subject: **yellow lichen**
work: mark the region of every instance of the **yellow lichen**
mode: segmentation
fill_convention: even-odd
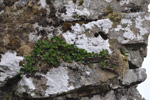
[[[121,13],[115,12],[108,14],[106,17],[110,19],[113,23],[113,27],[115,27],[119,24],[120,24],[122,17]]]
[[[104,14],[107,15],[111,13],[113,13],[113,8],[111,6],[107,6],[104,10]]]

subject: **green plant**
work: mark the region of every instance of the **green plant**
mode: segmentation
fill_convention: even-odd
[[[127,52],[124,48],[122,51],[121,49],[121,53],[126,57],[128,57],[128,50]]]
[[[100,64],[105,68],[107,67],[105,66],[110,66],[109,54],[107,50],[103,50],[99,53],[93,53],[95,52],[90,53],[88,52],[84,49],[80,49],[76,47],[76,46],[72,44],[68,44],[62,39],[58,37],[54,37],[50,40],[51,39],[45,40],[41,40],[37,41],[37,44],[35,45],[33,50],[31,56],[26,56],[26,61],[23,65],[23,68],[20,69],[20,71],[22,74],[22,75],[27,72],[32,73],[30,72],[48,70],[54,67],[58,67],[61,61],[65,61],[66,62],[71,63],[74,61],[84,64],[86,64],[96,62],[101,62]]]

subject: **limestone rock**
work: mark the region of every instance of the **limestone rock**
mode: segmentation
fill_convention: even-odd
[[[129,85],[142,82],[146,79],[147,75],[146,74],[146,70],[144,68],[140,68],[138,69],[131,69],[128,71],[123,79],[122,84],[125,85]],[[130,77],[130,78],[129,79],[129,77]]]
[[[19,67],[19,62],[23,60],[23,57],[17,56],[16,57],[16,53],[7,52],[3,55],[0,56],[2,56],[0,64],[0,87],[3,87],[7,81],[16,76],[19,75],[19,71],[21,67],[20,65]]]
[[[70,93],[71,91],[80,90],[84,87],[87,87],[87,89],[91,87],[93,87],[101,85],[101,82],[107,82],[108,80],[113,78],[117,76],[116,75],[115,73],[103,70],[100,68],[99,64],[95,64],[91,67],[94,69],[91,69],[87,66],[79,65],[75,62],[71,64],[66,63],[62,63],[60,67],[51,69],[50,71],[45,74],[40,73],[36,73],[34,76],[30,77],[27,76],[29,75],[24,75],[24,76],[18,84],[16,91],[16,94],[22,97],[25,92],[28,96],[28,98],[39,98],[52,97],[56,95],[60,95],[64,93]],[[107,87],[106,89],[100,91],[106,91]]]
[[[134,100],[136,97],[136,100],[141,100],[142,97],[136,88],[137,87],[131,87],[128,89],[118,89],[116,92],[116,100]]]
[[[119,0],[121,1],[115,0],[91,0],[83,0],[81,4],[80,0],[76,0],[76,2],[73,2],[73,0],[66,0],[62,2],[58,1],[60,0],[55,0],[54,3],[54,5],[56,9],[56,15],[61,19],[65,21],[67,21],[78,20],[82,18],[89,19],[97,19],[101,16],[104,16],[105,14],[105,10],[109,10],[108,7],[110,6],[111,10],[115,12],[132,12],[149,11],[147,9],[148,2],[146,2],[142,0],[137,1],[135,0]],[[65,9],[63,13],[58,11],[62,11],[59,9]],[[95,11],[96,9],[96,13]]]
[[[111,91],[107,93],[104,97],[99,95],[95,95],[92,97],[84,97],[80,99],[83,100],[116,100],[115,94],[114,91]]]

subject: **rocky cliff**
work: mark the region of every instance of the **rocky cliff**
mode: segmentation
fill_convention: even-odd
[[[146,57],[147,46],[150,29],[150,15],[148,12],[148,5],[150,0],[0,0],[0,75],[0,100],[140,100],[143,98],[135,87],[146,79],[146,70],[141,67],[144,57]]]

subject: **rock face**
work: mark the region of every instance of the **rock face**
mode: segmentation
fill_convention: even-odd
[[[12,98],[20,100],[28,99],[29,100],[35,99],[36,100],[141,100],[142,98],[137,89],[136,90],[137,85],[144,81],[147,78],[145,69],[140,68],[146,55],[149,32],[150,32],[150,15],[148,12],[148,5],[150,0],[79,0],[0,0],[0,56],[0,100],[8,99],[11,100],[16,100]],[[26,73],[18,79],[14,79],[19,75],[21,75],[20,68],[22,68],[23,59],[27,56],[31,54],[37,41],[40,40],[54,37],[55,36],[60,36],[66,43],[74,45],[81,49],[85,49],[88,53],[100,53],[103,49],[108,50],[110,60],[115,64],[115,68],[108,68],[108,66],[103,67],[101,62],[95,62],[84,64],[77,62],[69,63],[62,61],[57,68],[52,68],[46,72],[40,72]],[[9,92],[5,90],[11,80],[20,80],[18,81],[12,81],[12,85]]]

